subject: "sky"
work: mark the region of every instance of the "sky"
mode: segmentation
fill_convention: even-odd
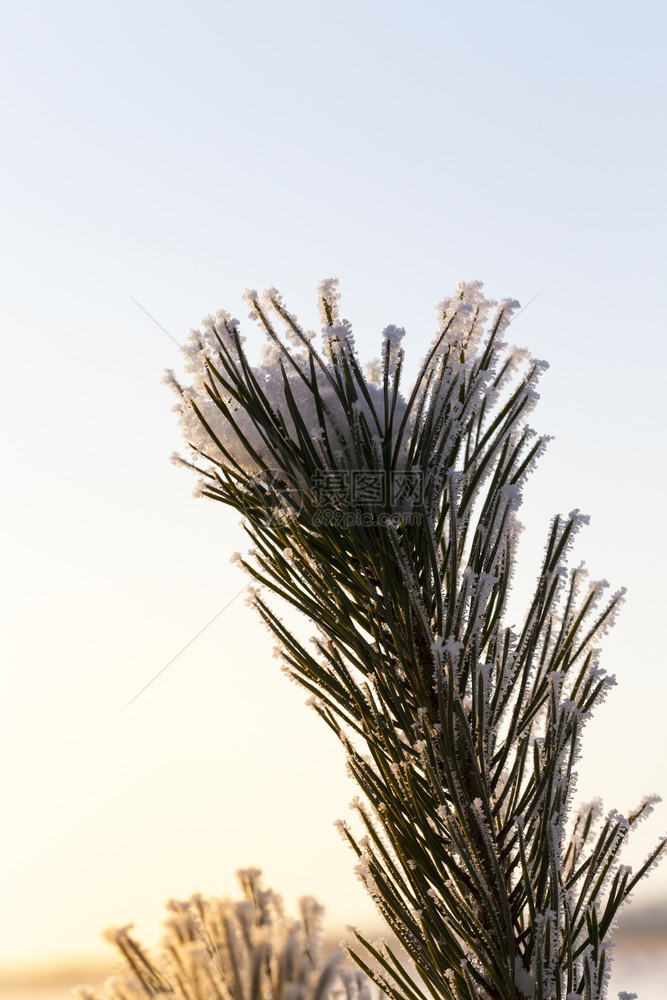
[[[2,612],[0,678],[0,964],[107,953],[101,929],[134,920],[145,940],[155,939],[167,898],[236,892],[235,869],[257,865],[292,909],[298,896],[313,893],[326,905],[333,929],[375,921],[333,821],[348,817],[353,791],[337,744],[272,657],[272,640],[243,601],[246,579],[228,557],[247,546],[236,513],[192,496],[193,480],[168,460],[181,441],[161,370],[180,366],[178,346],[207,313],[226,307],[253,335],[242,291],[276,285],[307,327],[317,324],[316,284],[334,274],[363,359],[375,357],[384,325],[403,324],[412,371],[436,332],[435,306],[461,280],[480,278],[493,298],[516,297],[526,308],[509,330],[517,342],[550,363],[532,425],[555,437],[526,491],[516,595],[529,595],[551,516],[578,507],[592,517],[574,552],[597,577],[628,588],[627,602],[601,661],[619,683],[586,731],[578,795],[626,812],[651,791],[666,796],[664,597],[666,478],[664,416],[667,140],[665,136],[665,5],[563,0],[560,4],[377,0],[150,3],[9,0],[3,5],[0,311],[3,335]],[[667,828],[666,804],[636,833],[635,864]],[[636,906],[667,899],[667,864],[635,891]]]

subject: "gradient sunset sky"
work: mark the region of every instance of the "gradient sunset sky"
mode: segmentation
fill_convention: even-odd
[[[320,897],[335,924],[372,922],[372,911],[353,875],[353,859],[334,829],[353,795],[339,748],[270,655],[273,643],[242,599],[246,579],[228,558],[246,547],[237,514],[192,496],[192,479],[168,460],[181,444],[161,370],[181,365],[177,346],[204,315],[223,307],[239,317],[253,341],[242,290],[276,285],[307,327],[317,325],[315,290],[319,278],[336,274],[363,361],[377,356],[382,327],[403,324],[412,371],[436,331],[435,305],[462,279],[482,278],[489,295],[530,303],[509,333],[550,365],[532,425],[555,438],[527,489],[517,599],[529,595],[551,515],[578,507],[592,516],[574,555],[629,596],[601,662],[619,683],[586,733],[579,794],[626,812],[648,792],[667,795],[667,653],[663,641],[667,555],[665,240],[667,155],[665,128],[667,10],[663,4],[563,0],[559,4],[367,0],[256,2],[8,2],[4,5],[0,49],[2,156],[3,503],[0,737],[0,963],[105,952],[101,928],[134,919],[150,941],[169,897],[235,892],[235,869],[257,864],[290,904],[304,892]],[[636,834],[635,863],[667,827],[666,804]],[[667,865],[636,891],[637,903],[667,898]]]

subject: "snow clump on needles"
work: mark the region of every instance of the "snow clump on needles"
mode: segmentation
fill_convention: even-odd
[[[405,396],[400,386],[404,357],[404,329],[391,325],[383,331],[380,357],[362,366],[357,356],[351,324],[340,316],[338,279],[328,277],[317,286],[322,325],[320,350],[315,345],[315,334],[302,328],[296,317],[288,312],[278,291],[273,287],[261,294],[249,289],[244,296],[251,310],[249,316],[264,332],[264,348],[258,365],[249,363],[239,322],[224,310],[205,318],[200,329],[191,332],[183,350],[191,383],[183,386],[171,370],[163,379],[179,394],[178,410],[183,437],[198,461],[205,460],[207,468],[175,454],[175,462],[188,465],[201,474],[198,491],[207,494],[224,478],[253,483],[271,470],[301,488],[312,482],[313,469],[346,471],[364,469],[392,473],[415,468],[439,479],[445,470],[434,467],[423,469],[424,461],[416,445],[416,428],[429,425],[431,440],[440,441],[439,453],[452,459],[445,444],[473,414],[460,411],[457,388],[477,378],[476,406],[491,406],[500,387],[526,354],[514,349],[498,372],[496,362],[503,347],[501,336],[519,303],[508,299],[500,303],[493,321],[493,353],[480,365],[480,344],[486,335],[489,315],[497,303],[484,296],[481,281],[458,284],[454,295],[437,305],[441,325],[410,394]]]

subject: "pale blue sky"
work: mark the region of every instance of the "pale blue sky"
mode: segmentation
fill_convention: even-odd
[[[291,309],[313,326],[317,280],[336,273],[362,355],[372,357],[385,324],[404,324],[414,367],[435,330],[434,306],[461,279],[481,277],[492,296],[535,300],[513,328],[515,339],[552,363],[533,424],[556,437],[526,495],[523,587],[530,587],[549,516],[579,506],[593,517],[575,553],[599,576],[629,588],[629,600],[602,661],[620,683],[589,731],[582,766],[582,794],[627,811],[646,792],[665,793],[665,654],[662,639],[665,553],[665,184],[665,9],[663,4],[483,2],[171,2],[6,2],[0,56],[2,87],[2,315],[5,373],[0,401],[4,429],[1,757],[0,961],[99,950],[102,926],[135,918],[149,938],[167,896],[232,891],[236,867],[256,863],[290,902],[304,891],[318,894],[339,926],[368,916],[348,853],[331,826],[352,797],[337,747],[271,658],[271,641],[239,597],[126,712],[122,707],[245,583],[227,559],[244,545],[235,514],[191,497],[192,482],[168,462],[180,442],[161,370],[179,364],[175,345],[124,293],[129,292],[180,341],[204,314],[223,307],[244,318],[243,288],[278,285]],[[642,854],[667,826],[665,805],[640,837]],[[667,868],[637,893],[638,900],[667,895]]]

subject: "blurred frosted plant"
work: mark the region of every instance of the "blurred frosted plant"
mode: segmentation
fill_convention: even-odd
[[[287,672],[311,692],[315,708],[339,738],[365,800],[354,803],[363,830],[360,838],[343,822],[340,830],[358,857],[357,873],[413,963],[416,974],[408,974],[388,944],[373,945],[355,932],[365,952],[352,953],[363,969],[375,962],[375,979],[393,1000],[553,1000],[601,1000],[610,972],[610,937],[619,908],[663,852],[664,839],[635,874],[618,859],[629,833],[657,801],[650,796],[626,816],[613,811],[604,817],[597,802],[571,813],[580,740],[587,719],[614,682],[599,667],[596,644],[612,623],[622,594],[605,598],[606,582],[589,582],[582,566],[568,570],[567,554],[585,518],[576,511],[552,521],[535,588],[520,629],[505,625],[506,604],[514,571],[523,486],[545,444],[526,424],[543,364],[502,342],[516,303],[487,301],[479,282],[463,285],[439,306],[440,327],[409,393],[402,393],[403,330],[386,328],[379,360],[361,369],[349,324],[340,319],[337,284],[330,279],[319,286],[324,341],[320,352],[275,291],[246,294],[254,318],[266,334],[267,349],[258,367],[248,362],[236,320],[221,312],[192,337],[185,351],[193,385],[184,389],[169,375],[180,396],[181,421],[200,493],[241,510],[253,547],[251,561],[237,557],[260,586],[252,600],[279,642]],[[263,594],[266,588],[301,610],[318,630],[311,649],[290,633]]]
[[[326,1000],[371,1000],[371,991],[365,975],[342,970],[340,964],[343,954],[339,951],[322,960],[322,907],[310,896],[299,901],[300,920],[290,920],[285,916],[281,898],[270,889],[262,889],[259,869],[246,869],[238,873],[244,895],[241,901],[234,902],[217,898],[204,899],[197,894],[185,902],[170,901],[166,906],[172,915],[165,921],[166,932],[159,957],[154,961],[130,933],[132,925],[106,931],[105,938],[119,949],[123,960],[123,970],[105,982],[100,996],[85,986],[74,991],[84,1000],[146,1000],[160,993],[167,1000]]]

